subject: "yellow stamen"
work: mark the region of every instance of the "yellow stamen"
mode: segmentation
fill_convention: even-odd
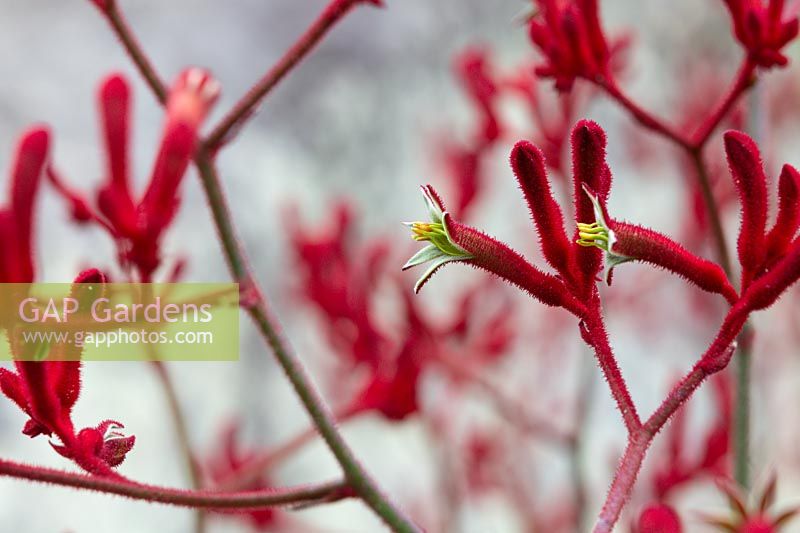
[[[578,234],[579,238],[576,242],[578,245],[586,247],[592,247],[593,246],[608,251],[609,243],[609,230],[595,222],[590,224],[582,223],[578,223]]]

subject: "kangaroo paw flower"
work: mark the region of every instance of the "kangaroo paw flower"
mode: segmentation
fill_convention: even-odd
[[[414,222],[406,223],[412,230],[412,238],[417,241],[430,243],[411,257],[402,268],[404,270],[421,264],[430,262],[429,266],[416,283],[414,289],[417,293],[432,275],[443,265],[452,261],[462,261],[474,258],[472,255],[452,240],[444,220],[447,214],[438,196],[430,185],[422,186],[423,197],[430,216],[430,222]]]
[[[798,35],[798,18],[792,15],[784,17],[784,0],[760,0],[756,1],[742,0],[724,0],[731,14],[735,37],[746,50],[753,62],[764,68],[769,68],[774,66],[783,67],[788,63],[788,59],[782,52],[782,48]]]
[[[641,226],[613,220],[607,221],[597,197],[585,186],[585,191],[594,206],[595,223],[578,223],[578,237],[577,244],[584,247],[595,247],[604,251],[606,258],[605,279],[610,285],[613,271],[617,265],[630,261],[642,261],[667,270],[682,277],[705,291],[723,295],[731,304],[737,300],[738,296],[721,267],[714,263],[694,255],[678,243],[655,231]]]

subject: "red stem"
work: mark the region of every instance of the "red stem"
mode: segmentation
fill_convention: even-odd
[[[598,298],[590,306],[584,318],[587,342],[594,348],[597,360],[608,383],[629,434],[636,434],[642,428],[642,423],[628,389],[610,345]]]
[[[713,343],[692,369],[681,381],[647,420],[637,431],[629,433],[629,441],[594,529],[594,533],[611,533],[632,491],[647,450],[655,436],[672,416],[692,395],[705,379],[727,367],[735,349],[735,340],[744,325],[749,314],[746,304],[741,301],[729,311]]]
[[[206,145],[211,153],[230,140],[232,136],[254,112],[260,102],[310,51],[327,33],[332,27],[348,13],[353,6],[363,0],[332,0],[313,23],[285,53],[279,60],[235,105],[207,137]]]
[[[629,112],[642,126],[663,136],[691,154],[700,151],[706,143],[713,132],[735,104],[739,98],[754,82],[753,76],[756,66],[748,56],[743,60],[733,84],[721,101],[704,121],[694,134],[688,137],[676,131],[661,120],[642,108],[625,94],[612,77],[593,81]]]
[[[706,143],[713,132],[735,104],[739,98],[754,82],[753,74],[755,73],[756,65],[752,61],[748,55],[743,61],[740,67],[735,80],[731,88],[709,117],[703,123],[691,137],[691,144],[696,150],[700,150]]]
[[[287,488],[280,488],[246,492],[222,493],[207,491],[177,489],[88,475],[41,467],[0,459],[0,476],[22,479],[117,495],[137,500],[194,508],[227,509],[252,509],[284,506],[303,503],[326,502],[335,501],[351,497],[352,493],[347,484],[341,481]]]
[[[690,141],[671,127],[667,125],[661,120],[642,108],[627,96],[616,83],[613,79],[608,79],[604,78],[596,81],[597,85],[607,92],[611,98],[615,100],[623,107],[630,112],[633,117],[644,127],[661,135],[687,151],[691,151],[693,147]]]
[[[639,430],[631,431],[631,425],[626,421],[629,432],[629,442],[594,530],[595,533],[610,533],[631,493],[647,450],[654,437],[676,410],[686,401],[708,376],[727,366],[734,349],[729,349],[744,325],[748,314],[741,300],[729,312],[713,344],[693,369],[671,393]],[[694,134],[688,138],[680,134],[640,107],[623,93],[612,79],[595,82],[631,114],[644,127],[660,134],[687,152],[697,169],[697,176],[703,191],[704,199],[710,218],[720,261],[725,272],[730,276],[731,272],[726,240],[706,169],[702,159],[702,150],[713,132],[743,94],[754,82],[755,65],[749,57],[744,59],[731,88]],[[603,367],[613,393],[624,416],[623,403],[628,400],[624,392],[615,392],[616,379],[612,377]],[[612,354],[609,359],[613,364],[610,370],[618,370]]]

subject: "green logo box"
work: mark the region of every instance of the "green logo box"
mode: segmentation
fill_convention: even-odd
[[[50,283],[0,284],[0,360],[53,361],[99,360],[106,361],[236,361],[239,357],[239,285],[234,283],[163,283],[145,284],[123,283],[88,284]]]

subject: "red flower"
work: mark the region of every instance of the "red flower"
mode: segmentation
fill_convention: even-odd
[[[431,218],[431,222],[410,222],[415,240],[430,242],[427,246],[415,254],[402,268],[406,269],[427,262],[432,262],[415,286],[416,293],[444,263],[456,261],[464,262],[492,273],[528,292],[532,296],[546,305],[563,307],[578,315],[582,314],[583,306],[570,292],[566,285],[557,277],[543,272],[527,261],[518,253],[506,245],[473,228],[454,221],[445,209],[437,193],[429,185],[422,188],[425,201]]]
[[[88,203],[62,183],[54,171],[48,175],[72,205],[73,216],[80,220],[95,220],[106,228],[120,245],[120,262],[136,266],[142,281],[148,281],[160,264],[160,239],[176,214],[179,203],[179,187],[194,151],[200,125],[219,94],[219,85],[207,72],[192,67],[181,73],[170,90],[166,110],[166,118],[161,143],[148,186],[142,198],[136,199],[131,189],[128,159],[130,100],[130,90],[127,81],[120,75],[111,75],[101,85],[99,100],[107,161],[106,183],[97,191],[97,206],[99,213],[86,214]]]
[[[531,19],[529,30],[531,39],[546,57],[546,63],[535,69],[539,76],[555,78],[556,89],[563,91],[570,89],[576,78],[580,77],[591,79],[607,77],[610,72],[610,57],[609,46],[600,23],[597,0],[535,0],[539,12]]]
[[[725,146],[731,173],[739,194],[742,206],[741,223],[738,241],[739,260],[742,267],[742,280],[743,296],[751,310],[762,309],[772,304],[783,292],[800,277],[800,241],[796,238],[800,221],[796,200],[800,175],[789,165],[784,166],[779,182],[779,203],[776,223],[770,231],[766,231],[768,204],[766,180],[758,148],[748,136],[740,132],[730,131],[725,134]]]
[[[586,246],[598,246],[608,252],[607,259],[609,266],[607,277],[609,284],[614,266],[627,261],[642,261],[667,270],[687,280],[705,291],[723,295],[732,305],[739,297],[720,266],[693,254],[678,243],[655,231],[644,227],[614,220],[598,218],[599,222],[589,225],[582,224],[584,230],[579,234],[581,238],[579,244]]]
[[[585,309],[582,303],[594,293],[596,279],[603,262],[602,250],[607,251],[608,279],[614,266],[625,261],[640,260],[676,273],[706,291],[722,294],[732,304],[739,298],[720,266],[694,255],[674,241],[650,229],[614,220],[608,216],[606,205],[611,188],[612,176],[606,161],[606,138],[602,128],[594,122],[582,120],[574,128],[571,136],[576,223],[575,240],[581,247],[576,247],[567,239],[562,212],[552,195],[543,156],[532,144],[523,141],[517,144],[511,154],[511,163],[536,225],[544,257],[559,274],[555,276],[541,271],[503,243],[457,221],[446,211],[440,198],[430,186],[423,187],[423,194],[432,221],[411,223],[414,240],[430,242],[404,265],[404,269],[430,261],[430,266],[417,283],[416,291],[446,262],[462,262],[487,270],[521,288],[545,304],[565,308],[580,317]]]
[[[352,364],[366,363],[372,366],[378,366],[379,355],[386,352],[389,343],[375,326],[371,296],[374,292],[382,270],[386,249],[378,243],[359,250],[354,244],[353,214],[347,204],[339,204],[324,227],[315,231],[304,228],[295,223],[298,218],[295,213],[285,217],[290,223],[288,229],[300,276],[299,290],[306,301],[313,304],[323,317],[331,345]],[[364,260],[354,260],[357,256]]]
[[[784,0],[724,0],[731,14],[735,36],[745,49],[753,62],[763,67],[784,66],[788,63],[787,57],[781,53],[781,49],[798,35],[798,18],[792,14],[784,19]]]
[[[346,414],[375,410],[392,420],[401,420],[417,411],[417,386],[427,348],[420,346],[430,335],[413,308],[406,306],[407,323],[403,333],[403,338],[397,346],[376,326],[376,315],[372,299],[377,283],[383,275],[384,258],[387,251],[379,242],[359,250],[353,241],[352,213],[347,205],[341,203],[334,212],[332,219],[322,230],[310,231],[293,224],[289,229],[302,276],[302,297],[320,311],[332,346],[345,362],[342,371],[351,374],[354,369],[363,368],[367,370],[366,380],[349,404]],[[352,258],[366,256],[362,262]],[[297,216],[288,216],[288,220],[296,220]]]
[[[135,443],[135,436],[123,436],[118,430],[123,428],[122,424],[109,420],[102,422],[96,427],[85,428],[76,433],[72,419],[72,409],[79,396],[81,363],[71,358],[67,360],[34,361],[30,360],[15,360],[16,374],[0,367],[0,390],[30,417],[22,432],[32,438],[42,434],[59,438],[60,444],[51,444],[59,454],[72,460],[82,468],[95,475],[110,476],[116,475],[112,468],[120,465]],[[104,274],[92,268],[80,274],[73,284],[73,297],[78,297],[82,284],[100,284],[105,282]],[[16,354],[20,348],[12,344],[12,350]],[[57,346],[51,349],[61,349]]]
[[[11,177],[11,191],[9,204],[0,210],[0,283],[27,283],[33,281],[35,274],[34,248],[33,244],[34,204],[39,188],[40,178],[48,157],[49,141],[49,131],[43,128],[33,128],[21,136],[17,149]]]
[[[562,276],[573,282],[575,268],[574,245],[567,236],[564,226],[564,218],[560,207],[553,197],[545,166],[544,156],[538,148],[525,141],[521,141],[516,144],[511,153],[511,166],[519,183],[538,231],[540,244],[544,257]]]
[[[758,147],[745,133],[729,131],[724,134],[725,147],[731,174],[739,193],[742,209],[741,225],[738,240],[738,250],[739,260],[742,267],[742,287],[746,288],[763,262],[766,250],[764,245],[768,207],[766,178]]]

